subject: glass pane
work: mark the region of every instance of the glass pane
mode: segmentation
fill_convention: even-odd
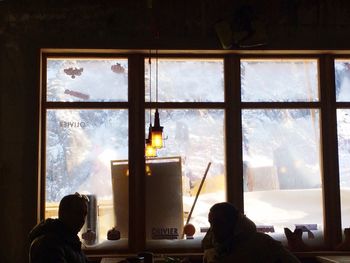
[[[89,228],[97,233],[97,242],[104,241],[107,237],[108,230],[115,226],[114,218],[113,197],[111,162],[113,160],[128,159],[128,110],[47,110],[46,129],[46,217],[57,217],[58,204],[63,196],[77,192],[89,195],[92,200],[96,203],[91,209],[86,222]],[[126,198],[123,202],[129,202]]]
[[[199,240],[204,236],[206,229],[209,225],[207,218],[209,208],[215,203],[224,201],[226,197],[225,153],[224,148],[224,110],[192,109],[183,110],[160,110],[160,122],[164,128],[165,146],[158,150],[158,158],[150,159],[146,162],[147,175],[146,180],[146,228],[146,233],[148,241],[157,239],[186,238],[183,234],[183,226],[187,222],[191,209],[193,211],[188,222],[195,227],[194,239]],[[149,110],[146,114],[146,137],[148,136],[149,118]],[[208,166],[211,161],[203,186],[199,192],[200,185]],[[198,198],[195,205],[193,203],[198,192]],[[168,234],[172,237],[166,236]]]
[[[315,109],[265,109],[263,110],[243,110],[242,116],[243,128],[243,151],[244,173],[244,201],[245,213],[259,226],[264,227],[267,232],[282,234],[285,226],[293,231],[297,225],[307,225],[308,229],[320,234],[323,228],[322,193],[320,161],[320,121],[319,110]]]
[[[350,60],[336,60],[335,63],[335,71],[336,91],[336,100],[340,102],[350,102]]]
[[[318,101],[319,97],[318,86],[318,77],[317,60],[302,59],[298,60],[294,59],[281,59],[269,60],[245,59],[241,61],[241,84],[242,88],[241,95],[242,101],[249,102],[270,102],[274,101],[279,102],[307,102]]]
[[[350,166],[349,168],[350,160],[350,109],[337,109],[337,120],[338,142],[339,168],[340,176],[341,203],[341,212],[342,224],[343,228],[348,228],[350,224]]]
[[[122,101],[127,101],[128,91],[128,66],[127,59],[71,59],[65,58],[61,59],[55,58],[47,58],[47,101],[72,102],[78,101],[87,102],[99,102]]]
[[[190,59],[158,59],[158,102],[222,102],[224,99],[224,85],[223,60],[205,59],[198,60]],[[145,83],[146,91],[145,100],[150,102],[150,97],[154,103],[156,100],[157,73],[156,75],[156,59],[152,59],[151,66],[152,77],[151,78],[151,82],[152,89],[150,94],[150,83],[149,75],[150,69],[149,60],[145,59]]]

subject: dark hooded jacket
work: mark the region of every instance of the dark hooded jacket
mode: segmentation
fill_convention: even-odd
[[[87,263],[88,261],[81,248],[81,243],[78,236],[70,231],[59,219],[48,219],[35,226],[29,235],[30,247],[30,263]]]
[[[282,245],[282,244],[271,237],[265,234],[257,232],[255,224],[249,219],[242,214],[240,214],[238,218],[237,223],[230,239],[223,243],[217,243],[213,233],[210,228],[202,241],[202,245],[204,252],[203,263],[229,263],[234,262],[257,263],[298,263],[300,261],[286,249]]]

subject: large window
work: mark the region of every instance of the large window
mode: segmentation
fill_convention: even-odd
[[[336,91],[337,113],[338,146],[340,187],[341,193],[341,210],[342,228],[350,228],[350,209],[349,205],[350,193],[350,165],[349,167],[350,159],[350,59],[337,59],[335,62],[335,75]]]
[[[350,224],[347,202],[350,184],[348,166],[349,160],[349,81],[348,72],[349,60],[320,56],[250,56],[226,54],[205,55],[191,54],[151,54],[145,53],[94,54],[86,52],[64,54],[43,52],[41,103],[41,198],[42,218],[57,217],[58,203],[63,196],[77,192],[88,195],[91,200],[86,224],[82,231],[93,230],[97,235],[93,242],[84,242],[88,248],[108,250],[138,251],[148,249],[167,251],[174,248],[200,251],[200,242],[208,228],[207,214],[212,204],[228,200],[236,204],[263,231],[283,241],[285,226],[293,230],[297,227],[313,232],[319,242],[330,246],[341,239],[341,230]],[[155,110],[159,113],[163,134],[164,144],[155,157],[145,157],[145,140],[148,136],[149,126],[154,124]],[[107,240],[107,232],[114,227],[120,231],[122,240],[114,241]],[[196,228],[193,236],[184,236],[184,227],[187,222]],[[342,226],[335,221],[332,217],[341,218]],[[327,125],[333,119],[337,125]],[[341,205],[336,202],[341,199]]]
[[[292,229],[297,225],[313,225],[312,230],[322,230],[323,226],[322,195],[320,151],[320,111],[311,103],[301,107],[297,102],[311,102],[318,101],[318,73],[317,60],[295,59],[248,60],[241,60],[241,89],[243,102],[254,102],[253,107],[259,107],[259,109],[242,108],[242,116],[244,179],[244,208],[247,215],[257,224],[273,233],[282,234],[285,227]],[[293,106],[285,102],[294,102]],[[274,102],[273,106],[267,102]]]
[[[111,172],[111,160],[118,159],[128,159],[128,108],[118,108],[118,104],[109,103],[102,106],[98,103],[105,102],[128,101],[128,60],[117,58],[113,59],[55,58],[48,57],[46,61],[46,97],[43,98],[44,102],[45,130],[45,190],[46,210],[45,217],[57,217],[58,202],[63,196],[77,192],[87,195],[95,207],[89,207],[90,213],[87,218],[87,222],[82,232],[87,231],[87,227],[97,234],[96,242],[101,242],[107,238],[107,232],[114,224]]]
[[[167,178],[162,185],[159,179],[158,188],[165,188],[164,195],[165,202],[152,202],[152,190],[148,186],[146,194],[146,211],[152,211],[162,217],[161,223],[153,216],[146,216],[146,232],[151,233],[153,229],[156,234],[163,229],[172,228],[173,224],[180,238],[184,238],[183,227],[185,223],[191,223],[197,228],[193,238],[200,240],[208,227],[207,214],[209,209],[214,203],[226,201],[226,180],[225,149],[224,145],[225,139],[225,130],[224,91],[224,68],[223,59],[173,59],[145,60],[145,102],[155,102],[155,107],[159,108],[161,124],[164,128],[165,147],[158,150],[159,159],[180,156],[180,168],[181,180],[172,179],[177,176],[164,169],[164,174],[158,175]],[[153,119],[154,112],[147,109],[145,116],[145,136],[147,137],[149,124]],[[180,210],[182,215],[176,216],[176,214],[162,215],[162,210],[170,210],[169,205]],[[148,246],[154,246],[152,234],[146,235]],[[170,199],[177,200],[176,196],[181,196],[178,202],[169,203]],[[172,221],[178,216],[178,225]],[[165,109],[163,103],[169,103]],[[182,102],[187,102],[185,107]],[[212,104],[204,104],[209,101]],[[199,187],[203,181],[203,187]],[[170,193],[173,188],[174,194]],[[209,165],[209,170],[205,173]]]

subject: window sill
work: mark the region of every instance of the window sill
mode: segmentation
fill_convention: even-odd
[[[94,245],[82,245],[84,246],[83,249],[84,251],[87,255],[92,254],[101,254],[111,252],[115,253],[116,251],[123,250],[127,250],[128,248],[128,240],[126,239],[122,239],[118,240],[106,240]]]
[[[331,262],[333,261],[319,261],[325,259],[343,259],[345,256],[347,261],[350,256],[350,251],[311,251],[309,252],[295,252],[294,254],[303,262]],[[154,262],[164,262],[164,257],[167,256],[177,258],[185,258],[185,257],[189,258],[191,262],[195,263],[198,262],[202,262],[202,253],[170,253],[164,254],[158,253],[154,253]],[[93,257],[89,256],[89,259],[94,262],[105,263],[115,263],[120,261],[124,259],[129,256],[135,256],[135,254],[115,254],[113,255],[102,255]],[[334,261],[334,262],[338,262],[338,261]],[[344,261],[339,261],[340,262]]]

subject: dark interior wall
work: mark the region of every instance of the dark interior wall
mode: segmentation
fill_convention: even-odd
[[[226,20],[234,30],[244,32],[246,25],[240,15],[245,9],[241,9],[243,3],[250,11],[253,25],[259,25],[265,33],[266,45],[260,49],[350,49],[350,2],[346,0],[273,0],[267,1],[253,0],[249,1],[207,0],[154,0],[152,9],[147,7],[148,0],[126,0],[72,1],[64,0],[58,1],[0,0],[0,181],[0,199],[2,205],[0,219],[0,262],[27,262],[28,245],[27,234],[37,221],[38,143],[40,70],[39,49],[52,47],[63,48],[124,48],[197,49],[222,49],[215,33],[214,26],[217,21]],[[159,39],[155,39],[155,32],[159,32]]]

